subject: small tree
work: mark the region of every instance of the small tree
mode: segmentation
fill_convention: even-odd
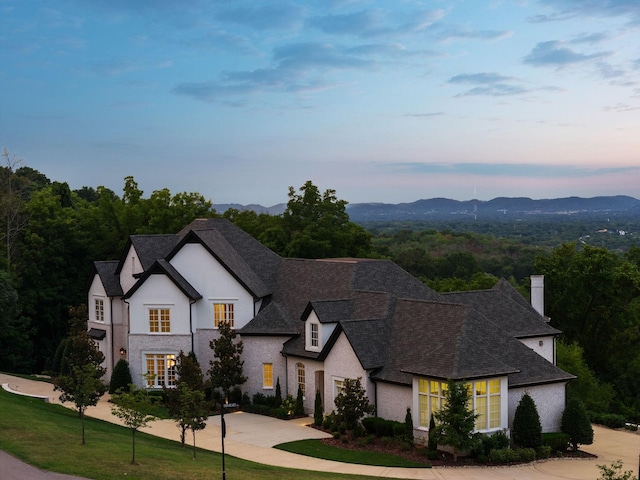
[[[428,439],[428,444],[427,446],[429,451],[436,451],[437,449],[438,442],[434,415],[432,414],[430,418],[429,426]]]
[[[534,401],[530,395],[525,392],[520,401],[515,411],[512,430],[513,440],[515,445],[524,448],[536,448],[542,445],[542,430],[539,415]]]
[[[630,470],[622,472],[623,464],[621,460],[617,460],[612,463],[611,466],[603,465],[597,465],[601,472],[601,476],[596,480],[638,480],[636,476]]]
[[[187,415],[184,414],[185,402],[191,402],[191,392],[202,392],[203,398],[205,397],[204,391],[205,387],[203,374],[199,364],[194,354],[185,355],[182,350],[177,357],[176,371],[180,384],[175,388],[163,387],[164,395],[164,402],[170,416],[175,420],[180,431],[181,446],[185,446],[186,432],[190,427],[190,420],[193,409],[187,410]]]
[[[435,432],[435,436],[438,444],[447,445],[453,448],[454,461],[457,461],[459,451],[466,450],[472,447],[473,443],[473,439],[472,434],[477,416],[473,410],[469,408],[470,394],[468,387],[463,383],[449,380],[444,404],[440,411],[433,413],[436,421]]]
[[[369,402],[364,389],[361,383],[361,376],[356,379],[344,379],[344,389],[335,397],[336,414],[337,420],[343,424],[348,430],[355,430],[358,425],[361,418],[368,414],[373,413],[373,407]]]
[[[203,430],[206,426],[206,420],[208,417],[208,407],[204,392],[200,390],[193,390],[185,383],[181,383],[177,388],[180,392],[179,398],[181,399],[179,414],[174,418],[179,424],[184,426],[192,431],[193,439],[193,458],[196,459],[196,431]]]
[[[282,397],[281,388],[280,384],[279,377],[277,377],[275,393],[275,398],[274,400],[276,408],[277,408],[281,407],[282,403]]]
[[[304,405],[303,394],[302,390],[301,385],[298,385],[298,387],[295,405],[294,410],[294,415],[297,416],[303,416],[304,414]]]
[[[414,432],[413,421],[411,411],[409,407],[407,407],[404,424],[403,441],[410,446],[413,446],[414,442]]]
[[[131,429],[132,433],[132,457],[131,464],[135,464],[135,440],[136,432],[141,428],[147,426],[149,422],[156,420],[156,417],[147,413],[152,407],[152,402],[146,390],[136,388],[136,385],[130,384],[128,392],[123,392],[117,393],[112,399],[113,404],[112,409],[112,413],[123,421],[125,425]]]
[[[584,405],[578,399],[571,399],[568,403],[562,416],[561,423],[561,431],[569,435],[569,441],[574,451],[578,451],[578,444],[593,444],[594,432]]]
[[[243,345],[242,341],[235,342],[236,334],[228,322],[221,322],[219,326],[219,338],[215,339],[210,342],[210,347],[213,351],[214,359],[210,361],[211,367],[209,371],[212,387],[221,389],[223,394],[222,402],[224,398],[228,398],[231,390],[234,386],[240,385],[246,382],[247,377],[243,375],[243,366],[244,362],[240,359],[243,349]]]
[[[314,407],[314,425],[317,427],[321,427],[324,419],[321,394],[319,390],[316,390],[316,393]]]
[[[109,394],[114,394],[117,390],[128,391],[129,385],[133,383],[131,374],[128,362],[124,358],[120,358],[114,367],[112,374],[111,379],[109,386]]]
[[[82,430],[82,444],[85,445],[85,411],[88,406],[94,406],[107,389],[101,379],[107,370],[100,365],[104,360],[104,356],[98,349],[94,341],[84,331],[79,333],[68,342],[61,364],[61,373],[54,381],[54,390],[59,390],[63,393],[59,397],[61,402],[72,401],[75,405],[81,418]]]

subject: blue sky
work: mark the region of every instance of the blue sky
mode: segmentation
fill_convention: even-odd
[[[636,0],[385,1],[331,0],[289,1],[145,0],[0,0],[0,145],[53,180],[66,181],[73,188],[104,185],[121,195],[124,177],[132,174],[145,194],[166,187],[174,193],[197,191],[215,203],[259,203],[267,206],[286,201],[288,188],[312,180],[321,190],[336,189],[338,197],[352,203],[373,202],[400,203],[435,197],[488,200],[499,196],[544,198],[625,194],[640,198],[640,3]]]

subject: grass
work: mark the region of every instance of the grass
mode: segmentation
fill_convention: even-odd
[[[315,439],[309,439],[281,444],[274,447],[288,452],[329,460],[347,463],[393,467],[418,468],[429,468],[429,465],[412,461],[392,454],[377,452],[344,449],[326,444],[319,440]]]
[[[191,448],[182,448],[179,443],[141,433],[136,434],[136,455],[137,465],[131,465],[131,433],[129,429],[91,418],[86,419],[86,445],[81,445],[80,421],[76,412],[63,406],[50,404],[34,398],[10,394],[0,389],[0,448],[18,458],[39,468],[99,480],[110,480],[117,478],[160,480],[180,478],[186,480],[221,478],[221,454],[198,448],[197,459],[193,460]],[[225,459],[227,480],[249,479],[256,480],[290,480],[367,479],[374,477],[343,475],[319,472],[311,472],[267,466],[250,462],[227,455]]]

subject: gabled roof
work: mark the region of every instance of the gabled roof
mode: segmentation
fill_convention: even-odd
[[[469,305],[508,333],[517,338],[522,338],[542,336],[554,336],[560,334],[560,331],[550,326],[538,312],[529,304],[524,299],[506,280],[502,280],[489,290],[447,293],[442,294],[444,300]]]
[[[151,275],[166,275],[190,300],[197,300],[202,298],[202,295],[198,292],[187,281],[167,260],[158,260],[147,270],[143,274],[133,287],[124,295],[123,299],[128,299],[142,286]]]
[[[124,249],[115,274],[120,274],[131,246],[135,249],[142,267],[145,271],[152,266],[156,260],[164,258],[171,250],[177,242],[177,235],[131,235]]]
[[[116,272],[119,262],[117,261],[95,261],[93,264],[93,276],[98,275],[108,297],[114,297],[121,296],[124,294],[119,281],[119,277]]]
[[[258,241],[225,219],[200,219],[193,222],[178,233],[176,237],[179,241],[167,256],[167,260],[171,260],[186,243],[200,243],[219,261],[224,268],[242,284],[257,298],[261,298],[270,294],[276,278],[281,257]]]

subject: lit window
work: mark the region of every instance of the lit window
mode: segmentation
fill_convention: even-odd
[[[311,323],[310,326],[311,339],[310,342],[312,347],[319,347],[319,325],[316,323]]]
[[[170,309],[163,309],[153,308],[149,310],[149,331],[152,333],[170,333],[171,329],[170,318]]]
[[[469,410],[473,409],[477,416],[475,426],[476,432],[501,428],[501,383],[499,379],[494,380],[472,382],[465,384],[469,392]],[[447,383],[419,378],[418,388],[420,415],[420,426],[428,427],[431,415],[439,411],[446,403]]]
[[[146,370],[145,376],[148,388],[160,388],[165,386],[172,387],[176,385],[176,354],[145,354]]]
[[[214,327],[217,328],[219,327],[221,322],[227,323],[232,327],[234,327],[234,304],[230,303],[213,303],[214,321]]]
[[[337,397],[341,392],[342,394],[345,390],[345,384],[344,379],[334,379],[334,396]]]
[[[96,298],[95,301],[95,307],[96,321],[103,322],[104,322],[104,300],[100,298]]]
[[[305,396],[305,368],[304,364],[300,363],[296,364],[297,375],[297,379],[298,385],[301,391],[303,396]]]
[[[268,389],[272,389],[273,387],[273,364],[269,363],[265,363],[264,365],[263,363],[263,388]]]

